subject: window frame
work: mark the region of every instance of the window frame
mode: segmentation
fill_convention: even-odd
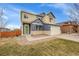
[[[39,31],[43,30],[43,26],[39,25],[36,25],[36,30]]]
[[[28,18],[28,17],[25,13],[24,16],[25,19]]]

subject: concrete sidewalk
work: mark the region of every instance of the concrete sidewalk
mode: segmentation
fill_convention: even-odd
[[[25,36],[18,39],[20,40],[17,40],[19,44],[24,45],[34,43],[42,42],[43,41],[50,40],[52,38],[53,39],[57,39],[53,36],[45,35],[36,35],[34,36],[28,35]]]
[[[77,34],[62,34],[58,35],[51,35],[53,36],[45,35],[35,35],[37,36],[25,35],[24,37],[18,38],[21,40],[18,40],[20,44],[27,45],[25,44],[33,43],[38,42],[36,43],[40,42],[53,39],[60,38],[68,40],[70,40],[74,41],[79,42],[79,35]]]
[[[53,38],[55,36],[43,35],[37,35],[33,36],[26,36],[27,40],[30,41],[42,40],[44,40],[48,38]]]

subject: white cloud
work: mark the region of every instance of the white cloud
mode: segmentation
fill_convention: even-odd
[[[13,6],[13,5],[9,5],[7,6],[11,8],[8,9],[15,13],[19,14],[21,10],[23,10],[27,12],[33,13],[37,13],[35,12],[34,11],[23,8],[18,8]]]
[[[57,3],[53,5],[55,8],[62,8],[64,9],[68,8],[67,4],[61,3]],[[50,6],[51,6],[51,5],[50,4]]]
[[[65,15],[70,15],[70,14],[69,10],[73,8],[68,4],[60,3],[56,3],[58,4],[54,4],[53,7],[58,8],[60,8]],[[52,6],[51,4],[50,6]]]
[[[16,28],[20,29],[20,26],[11,24],[7,25],[6,28],[8,28],[12,30],[16,29]]]
[[[2,17],[7,20],[8,20],[8,16],[4,15]]]
[[[61,3],[50,3],[48,4],[42,4],[40,5],[41,7],[46,6],[58,8],[64,8],[64,9],[68,7],[67,4]]]
[[[64,14],[66,14],[67,10],[71,7],[67,4],[63,3],[51,3],[47,4],[41,4],[41,7],[47,6],[51,8],[61,9]]]
[[[20,10],[20,8],[15,7],[12,5],[7,5],[8,8],[7,9],[15,13],[18,13]]]
[[[48,5],[45,3],[41,3],[40,5],[41,7],[46,6]]]

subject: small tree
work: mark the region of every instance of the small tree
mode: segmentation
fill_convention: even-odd
[[[5,28],[8,22],[4,17],[4,9],[2,7],[0,10],[0,28]],[[0,29],[0,31],[1,31],[1,30]]]
[[[70,4],[72,5],[70,9],[68,9],[68,11],[69,15],[68,15],[70,19],[70,21],[75,21],[72,23],[78,26],[79,24],[79,4],[75,3],[77,4]],[[75,29],[79,32],[79,28]]]

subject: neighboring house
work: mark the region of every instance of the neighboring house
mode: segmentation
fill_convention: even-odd
[[[7,28],[0,28],[0,32],[7,32],[11,30]]]
[[[59,25],[62,25],[60,26],[62,34],[63,33],[78,33],[78,31],[79,25],[75,23],[77,22],[73,21],[65,21],[67,22],[63,22]]]
[[[47,13],[49,14],[42,13],[38,15],[30,13],[23,11],[21,11],[21,16],[22,30],[22,34],[28,34],[35,35],[42,34],[53,35],[60,34],[61,33],[60,28],[60,26],[55,24],[55,17],[52,12]]]

